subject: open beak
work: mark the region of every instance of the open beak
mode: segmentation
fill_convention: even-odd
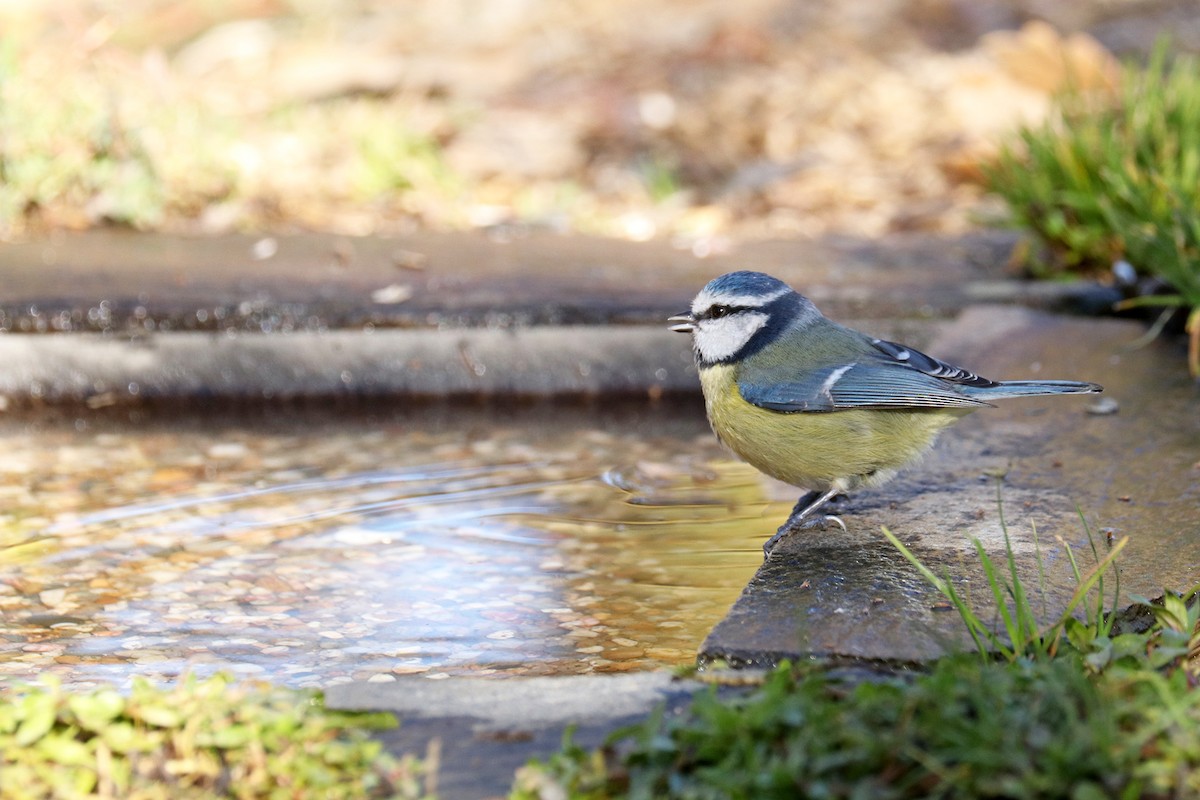
[[[691,312],[685,312],[669,317],[668,322],[677,324],[671,325],[670,330],[676,332],[689,333],[693,331],[695,327],[695,319]]]

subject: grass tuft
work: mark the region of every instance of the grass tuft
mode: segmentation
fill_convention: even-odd
[[[1044,246],[1041,252],[1029,250],[1030,268],[1046,277],[1069,271],[1101,272],[1122,259],[1152,282],[1126,304],[1188,309],[1185,326],[1190,338],[1188,364],[1193,375],[1200,376],[1200,59],[1183,55],[1169,58],[1166,45],[1159,45],[1146,68],[1126,67],[1118,96],[1068,91],[1059,97],[1053,114],[1040,126],[1023,128],[1003,147],[997,161],[985,170],[986,186],[1006,201],[1013,225],[1031,233]]]
[[[1190,688],[1184,672],[1109,667],[1099,674],[1088,673],[1077,652],[1044,661],[982,663],[969,656],[948,657],[912,680],[893,679],[847,686],[821,672],[781,665],[751,694],[733,698],[719,696],[714,686],[700,693],[679,717],[657,715],[617,736],[602,750],[588,751],[567,740],[561,752],[545,762],[534,762],[518,773],[512,800],[558,797],[591,800],[614,798],[885,798],[1026,797],[1120,798],[1190,796],[1200,792],[1200,694]]]
[[[1072,596],[1057,617],[1049,623],[1041,623],[1029,591],[1020,578],[1008,528],[1001,513],[1000,520],[1005,546],[1005,564],[999,567],[977,538],[972,542],[984,571],[1001,626],[997,626],[982,619],[956,590],[948,575],[938,576],[924,564],[886,527],[881,530],[885,537],[958,612],[974,643],[979,657],[986,661],[998,656],[1010,662],[1026,659],[1049,660],[1056,656],[1068,630],[1076,630],[1076,637],[1085,635],[1076,628],[1082,624],[1094,639],[1111,634],[1114,615],[1105,611],[1104,579],[1128,541],[1128,536],[1115,542],[1104,557],[1100,557],[1085,519],[1079,514],[1091,543],[1095,565],[1085,573],[1081,570],[1071,547],[1064,545],[1077,584]],[[1110,612],[1115,608],[1120,593],[1114,590]],[[1084,615],[1082,623],[1075,615],[1081,609]],[[1043,574],[1039,548],[1039,575]]]

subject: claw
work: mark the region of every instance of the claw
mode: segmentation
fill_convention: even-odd
[[[806,520],[797,525],[791,526],[785,526],[763,544],[764,561],[769,560],[772,552],[777,544],[783,539],[801,530],[818,529],[823,529],[834,523],[844,532],[848,532],[847,526],[840,517],[832,515],[824,515]]]
[[[780,540],[800,529],[823,527],[830,522],[834,522],[846,532],[846,526],[839,517],[827,515],[809,519],[809,515],[840,493],[836,488],[831,488],[823,494],[816,492],[810,492],[800,498],[789,517],[763,546],[764,560],[769,560],[772,551]]]

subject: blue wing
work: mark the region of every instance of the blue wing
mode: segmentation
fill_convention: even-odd
[[[827,412],[848,409],[894,409],[974,408],[992,405],[965,393],[962,389],[997,386],[994,382],[910,348],[881,340],[867,340],[875,349],[864,349],[860,359],[818,367],[798,377],[794,375],[782,376],[777,369],[756,369],[750,365],[739,374],[738,386],[743,398],[754,405],[780,412]]]
[[[780,382],[756,380],[752,377],[739,379],[738,385],[742,395],[748,402],[767,409],[784,412],[824,412],[848,409],[963,408],[985,407],[991,404],[967,396],[954,389],[954,384],[903,366],[852,363],[818,369],[800,379]]]

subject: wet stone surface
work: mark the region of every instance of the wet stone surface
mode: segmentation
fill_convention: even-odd
[[[695,394],[696,378],[692,356],[681,336],[658,326],[543,326],[506,330],[467,328],[449,331],[407,330],[305,332],[286,335],[159,333],[135,341],[96,333],[49,336],[0,336],[0,403],[13,407],[36,407],[43,404],[86,406],[92,408],[221,398],[272,403],[291,400],[335,402],[349,399],[405,397],[453,399],[490,397],[519,398],[661,397],[666,394]]]
[[[701,285],[720,273],[753,265],[794,283],[830,312],[853,313],[868,309],[875,315],[949,315],[959,308],[977,280],[989,284],[1006,277],[1002,265],[1016,240],[1010,232],[981,232],[953,239],[923,235],[900,235],[878,240],[848,237],[728,242],[701,255],[687,243],[635,242],[533,231],[519,235],[418,233],[406,236],[363,238],[308,234],[264,238],[239,235],[199,238],[109,231],[60,232],[46,239],[6,243],[0,250],[0,270],[5,276],[5,293],[0,299],[0,332],[29,333],[93,332],[124,338],[167,332],[309,333],[340,329],[482,327],[505,329],[526,325],[662,324],[664,316],[684,308]],[[264,240],[273,243],[270,257],[257,255]]]

